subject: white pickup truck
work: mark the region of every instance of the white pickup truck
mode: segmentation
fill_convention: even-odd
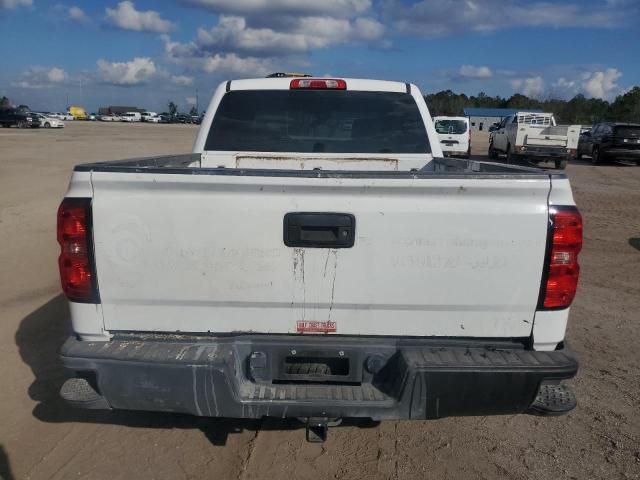
[[[330,422],[343,417],[382,419],[433,419],[449,416],[527,413],[563,414],[575,406],[575,397],[562,380],[574,377],[578,365],[565,340],[565,329],[578,278],[583,226],[566,177],[558,172],[443,157],[427,106],[415,84],[358,79],[270,78],[224,82],[214,93],[191,154],[78,165],[58,213],[61,285],[70,303],[73,334],[61,349],[61,358],[70,375],[60,394],[77,407],[181,412],[201,416],[250,418],[293,417],[306,421],[308,439],[323,439]]]
[[[489,144],[488,156],[493,159],[497,158],[499,153],[504,153],[507,157],[507,163],[515,163],[519,161],[540,162],[553,161],[557,169],[565,169],[569,159],[576,158],[581,125],[557,125],[553,114],[546,113],[518,112],[505,118],[499,123],[494,125],[491,130]]]

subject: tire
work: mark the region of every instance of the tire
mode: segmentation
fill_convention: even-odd
[[[515,163],[515,158],[512,151],[510,144],[507,145],[506,156],[506,162],[507,164],[511,164]]]
[[[488,157],[491,159],[497,159],[498,157],[498,152],[493,148],[493,144],[491,142],[489,145],[488,153]]]
[[[47,122],[44,124],[44,128],[50,128],[51,126],[49,122]]]
[[[601,158],[598,146],[595,146],[592,151],[591,162],[593,165],[597,165],[601,163]]]
[[[17,123],[17,127],[23,129],[28,127],[26,126],[28,126],[26,121],[20,121]]]
[[[3,123],[2,126],[2,128],[10,128],[10,124]]]
[[[583,159],[583,155],[580,151],[579,148],[576,154],[576,158],[579,160],[582,160]]]
[[[568,163],[568,160],[566,159],[562,159],[564,160],[555,160],[555,168],[557,169],[564,170],[566,167]]]

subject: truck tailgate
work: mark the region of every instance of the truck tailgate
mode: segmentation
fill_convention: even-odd
[[[95,257],[105,328],[112,331],[223,332],[298,333],[304,330],[342,334],[424,336],[475,336],[524,337],[530,334],[539,293],[546,244],[550,179],[544,175],[527,178],[446,178],[379,178],[279,176],[100,172],[92,172]],[[288,248],[283,241],[283,218],[290,212],[328,212],[352,214],[355,219],[354,245],[350,248]]]

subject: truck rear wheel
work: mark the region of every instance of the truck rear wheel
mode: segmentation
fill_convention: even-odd
[[[593,165],[597,165],[601,163],[600,153],[599,150],[599,146],[598,148],[597,146],[593,148],[591,159]]]

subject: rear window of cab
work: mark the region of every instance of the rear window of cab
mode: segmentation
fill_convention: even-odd
[[[215,151],[283,152],[312,153],[380,153],[415,154],[431,152],[426,129],[417,105],[412,96],[406,93],[321,90],[249,90],[228,92],[223,98],[214,116],[204,150]]]

